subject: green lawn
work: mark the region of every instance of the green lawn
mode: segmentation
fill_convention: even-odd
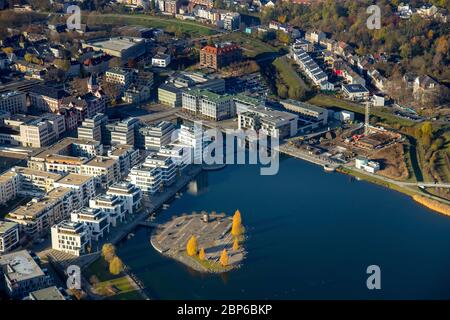
[[[273,63],[284,83],[289,87],[299,88],[303,87],[306,92],[310,89],[303,80],[298,74],[291,63],[286,56],[276,58]]]
[[[211,27],[190,21],[180,20],[168,17],[146,15],[142,14],[94,14],[96,13],[87,14],[83,12],[82,22],[86,22],[87,21],[92,24],[134,25],[166,29],[169,27],[173,27],[180,28],[182,32],[185,32],[194,37],[217,34],[217,31]]]
[[[337,98],[337,97],[319,94],[312,98],[307,102],[313,104],[327,108],[333,107],[337,107],[351,111],[360,114],[365,114],[365,106],[345,100]],[[377,108],[371,108],[370,114],[379,117],[384,122],[390,125],[397,124],[403,126],[411,126],[416,123],[412,121],[407,119],[400,118],[386,111],[381,110]]]
[[[86,279],[89,279],[93,274],[97,277],[100,282],[111,280],[115,278],[117,278],[118,277],[111,274],[110,275],[108,263],[102,258],[104,257],[100,257],[90,265],[83,271],[85,275]]]
[[[261,54],[268,53],[273,53],[278,51],[278,49],[269,44],[240,32],[235,32],[231,33],[227,33],[217,38],[221,41],[232,41],[240,45],[243,49],[244,55],[250,58],[253,58]]]
[[[108,263],[101,257],[95,261],[88,267],[83,271],[86,278],[89,282],[92,276],[96,276],[99,282],[95,286],[95,291],[100,295],[108,296],[108,299],[119,300],[138,300],[143,298],[137,289],[132,284],[127,276],[121,275],[113,275],[109,273]],[[115,294],[108,289],[112,287],[116,290]]]

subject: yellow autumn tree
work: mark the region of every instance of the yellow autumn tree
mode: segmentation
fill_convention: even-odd
[[[115,256],[115,249],[114,245],[110,243],[107,243],[102,246],[101,254],[107,262],[110,262]]]
[[[123,263],[119,257],[115,256],[110,262],[109,266],[109,270],[112,275],[116,275],[120,274],[123,270]]]
[[[243,229],[242,224],[240,211],[238,210],[237,209],[233,217],[232,223],[232,227],[231,234],[234,236],[238,236],[242,234],[243,233]]]
[[[235,239],[233,243],[233,251],[235,251],[239,250],[239,244],[238,239]]]
[[[201,260],[205,260],[206,258],[204,248],[201,248],[199,254],[199,259]]]
[[[228,250],[224,249],[221,254],[220,259],[220,261],[219,259],[221,265],[223,266],[227,266],[228,264],[228,256],[227,251]]]
[[[197,240],[195,236],[193,235],[192,235],[187,244],[186,249],[189,256],[193,256],[197,254]]]

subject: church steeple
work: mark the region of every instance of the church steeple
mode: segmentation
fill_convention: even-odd
[[[91,74],[91,75],[88,79],[87,85],[88,89],[90,92],[94,92],[98,90],[99,88],[97,81],[97,78],[95,74]]]

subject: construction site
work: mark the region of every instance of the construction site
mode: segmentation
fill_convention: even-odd
[[[356,157],[361,157],[376,161],[380,163],[380,174],[393,178],[407,178],[407,171],[404,163],[400,163],[403,159],[403,148],[401,144],[403,138],[401,134],[384,128],[370,125],[369,120],[370,109],[367,106],[364,123],[349,121],[343,122],[333,128],[315,134],[311,134],[294,138],[289,141],[290,146],[311,156],[336,166],[351,163]]]

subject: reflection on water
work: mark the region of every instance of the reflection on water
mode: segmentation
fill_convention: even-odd
[[[195,196],[198,196],[208,192],[208,172],[206,171],[202,171],[197,177],[188,184],[188,193]]]
[[[435,213],[412,201],[410,197],[379,186],[356,180],[350,183],[348,176],[335,173],[325,174],[321,167],[290,158],[281,158],[280,171],[276,176],[260,176],[258,165],[230,165],[219,171],[204,172],[192,183],[179,199],[174,199],[169,208],[158,212],[158,220],[166,220],[186,212],[217,211],[232,215],[236,209],[240,209],[248,238],[245,242],[247,256],[241,268],[222,275],[202,274],[191,270],[186,266],[160,254],[150,246],[148,229],[142,228],[136,230],[136,235],[118,247],[118,254],[146,286],[155,294],[151,297],[166,299],[392,299],[450,299],[450,218]],[[382,290],[368,290],[366,286],[366,268],[373,263],[381,267]]]

